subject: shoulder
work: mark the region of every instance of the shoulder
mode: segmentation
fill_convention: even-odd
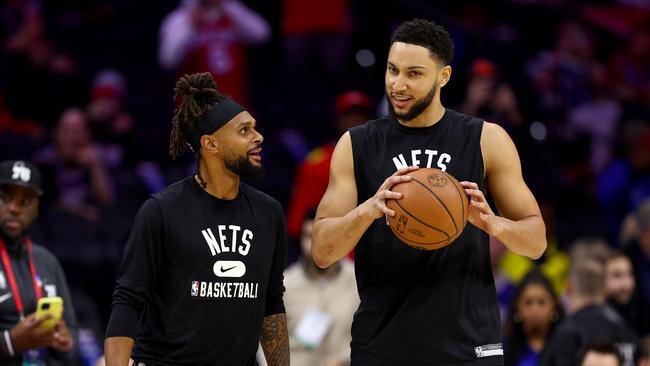
[[[454,121],[454,126],[473,127],[482,127],[484,123],[483,119],[478,117],[465,114],[449,108],[446,108],[446,112],[449,118]]]
[[[34,261],[36,265],[37,271],[41,277],[45,276],[47,277],[51,276],[54,278],[62,278],[65,282],[65,278],[63,270],[57,257],[45,248],[39,245],[33,244],[33,255]]]
[[[608,305],[603,305],[600,309],[603,318],[607,319],[611,323],[615,326],[627,332],[628,328],[625,320],[615,309]]]
[[[574,319],[568,318],[556,327],[549,341],[549,346],[552,345],[556,348],[571,346],[576,339],[579,338],[581,324]]]
[[[172,203],[180,201],[183,202],[187,199],[187,194],[191,192],[192,186],[192,179],[195,179],[191,176],[183,179],[174,183],[151,195],[151,197],[160,203]]]
[[[497,124],[485,121],[487,122],[483,122],[480,144],[485,163],[486,170],[491,170],[491,168],[495,168],[494,164],[499,164],[505,166],[510,166],[518,161],[518,153],[513,141],[505,130]]]
[[[151,196],[140,206],[135,217],[133,231],[136,227],[140,229],[146,227],[160,229],[164,227],[164,219],[165,215],[159,200],[152,196]]]
[[[498,124],[485,121],[482,126],[481,139],[481,143],[483,150],[494,150],[491,148],[495,147],[504,142],[510,140],[509,136],[505,130],[500,126]]]
[[[35,259],[37,258],[47,263],[57,264],[57,266],[59,262],[57,258],[47,249],[39,245],[35,244],[33,244],[33,254]]]
[[[508,133],[499,125],[495,123],[484,121],[482,127],[482,140],[485,140],[487,142],[498,142],[506,140],[510,140]]]
[[[250,186],[244,182],[240,183],[240,188],[242,195],[246,196],[248,200],[256,204],[271,210],[275,213],[283,215],[283,210],[281,205],[278,200],[267,194]]]
[[[152,196],[145,200],[145,201],[142,205],[139,210],[139,215],[154,216],[159,216],[161,213],[161,206],[158,198]]]

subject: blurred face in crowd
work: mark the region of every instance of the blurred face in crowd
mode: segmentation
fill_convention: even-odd
[[[446,82],[451,74],[451,67],[442,65],[434,59],[428,49],[421,46],[399,42],[394,42],[390,47],[385,77],[385,86],[391,114],[404,123],[411,121],[427,110],[438,93],[440,81]]]
[[[264,172],[261,156],[263,137],[256,129],[256,120],[247,112],[245,111],[240,113],[222,127],[215,132],[211,137],[215,139],[225,165],[227,169],[241,177],[260,177]]]
[[[585,356],[580,366],[620,366],[619,359],[615,355],[606,353],[601,353],[593,351],[589,351]]]
[[[108,123],[115,119],[118,115],[122,108],[121,106],[121,102],[118,98],[110,97],[97,97],[88,105],[87,112],[91,120],[98,122]]]
[[[543,285],[535,283],[531,283],[523,290],[517,302],[517,310],[521,317],[522,326],[526,334],[545,334],[551,326],[553,314],[557,308],[553,297]]]
[[[606,264],[605,283],[605,296],[609,299],[620,305],[624,305],[629,303],[635,288],[635,281],[632,264],[628,258],[624,256],[618,256],[608,260]]]
[[[76,157],[79,151],[88,146],[91,141],[90,133],[88,129],[85,115],[81,110],[75,109],[69,109],[63,113],[56,128],[54,137],[56,146],[60,156],[63,160],[70,161],[76,161]]]
[[[37,194],[32,189],[16,185],[7,184],[0,186],[0,226],[3,236],[13,239],[21,237],[30,226],[38,214],[39,199]]]

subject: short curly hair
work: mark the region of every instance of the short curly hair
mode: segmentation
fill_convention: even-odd
[[[391,45],[396,42],[401,42],[421,46],[427,48],[430,52],[432,57],[436,58],[445,65],[449,65],[453,59],[454,47],[449,33],[441,26],[432,21],[423,19],[416,18],[402,23],[395,31],[392,36]]]

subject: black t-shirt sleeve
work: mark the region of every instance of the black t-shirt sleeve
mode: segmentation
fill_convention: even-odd
[[[163,217],[159,205],[155,199],[149,198],[140,209],[137,215],[129,238],[127,242],[120,270],[119,270],[113,295],[112,312],[107,329],[106,337],[123,336],[135,339],[138,322],[144,308],[151,298],[163,257]]]
[[[285,290],[283,283],[283,274],[285,266],[287,245],[286,226],[284,215],[281,207],[277,203],[276,213],[276,240],[272,266],[270,276],[267,292],[265,311],[265,316],[267,316],[279,313],[284,313],[285,309],[283,301],[283,294]]]

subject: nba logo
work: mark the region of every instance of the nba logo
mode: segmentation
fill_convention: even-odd
[[[195,296],[194,297],[198,296],[199,288],[198,281],[194,281],[192,282],[191,291],[191,296]]]

